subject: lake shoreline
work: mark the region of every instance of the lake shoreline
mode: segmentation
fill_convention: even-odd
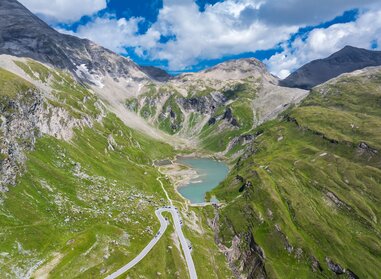
[[[207,157],[195,157],[194,154],[188,154],[186,155],[177,156],[173,159],[162,160],[162,161],[156,163],[161,173],[169,177],[174,186],[174,190],[188,203],[193,206],[205,206],[209,204],[215,204],[219,203],[214,196],[211,200],[213,201],[205,201],[206,194],[215,188],[226,176],[229,170],[228,165],[223,161],[221,161],[211,156]]]

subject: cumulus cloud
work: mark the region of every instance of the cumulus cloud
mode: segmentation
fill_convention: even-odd
[[[43,16],[51,21],[55,21],[63,23],[67,23],[74,22],[78,20],[83,16],[88,15],[92,15],[97,12],[107,7],[107,0],[52,0],[48,1],[34,0],[18,0],[30,10],[35,13]]]
[[[166,37],[175,38],[165,43],[156,42],[154,48],[145,48],[150,58],[169,61],[169,68],[173,70],[182,69],[194,64],[203,59],[215,59],[227,55],[238,54],[244,52],[257,50],[271,48],[281,40],[288,38],[289,34],[297,30],[297,26],[279,26],[270,28],[256,19],[249,19],[241,14],[249,8],[254,9],[258,8],[260,4],[253,1],[227,1],[207,6],[204,12],[200,12],[198,6],[191,0],[184,3],[173,5],[165,5],[160,12],[157,22],[151,27],[151,31],[155,31]]]
[[[200,12],[197,4],[192,0],[164,0],[164,8],[160,10],[157,21],[150,27],[146,33],[141,35],[136,32],[139,21],[133,18],[129,19],[117,19],[110,17],[96,18],[91,22],[77,30],[78,35],[92,40],[119,52],[125,47],[134,47],[139,55],[144,56],[149,59],[166,60],[171,70],[185,69],[203,59],[213,59],[228,55],[257,50],[271,48],[281,40],[287,39],[289,35],[297,30],[298,26],[282,25],[269,27],[258,20],[247,16],[247,11],[251,9],[258,9],[262,1],[242,0],[230,0],[206,6],[205,11]],[[162,37],[169,39],[162,43]]]
[[[77,35],[84,38],[88,38],[101,45],[116,52],[121,53],[125,53],[125,49],[127,46],[132,47],[137,47],[136,40],[138,36],[138,24],[144,19],[132,17],[128,20],[124,18],[118,19],[110,15],[106,15],[100,18],[96,18],[92,21],[87,24],[88,25],[79,26],[76,32]]]
[[[124,53],[126,48],[135,50],[136,54],[148,60],[160,60],[167,61],[169,69],[174,71],[187,69],[203,60],[216,59],[231,55],[270,49],[282,43],[285,50],[266,61],[276,75],[286,76],[292,70],[312,58],[323,57],[338,49],[344,44],[352,43],[356,46],[365,46],[357,43],[361,40],[359,31],[350,29],[351,24],[345,25],[336,24],[327,29],[317,29],[310,33],[307,40],[300,38],[294,41],[291,46],[286,43],[292,34],[296,32],[299,28],[333,19],[349,9],[359,8],[362,18],[369,12],[380,6],[379,0],[322,0],[318,2],[314,0],[227,0],[213,4],[207,4],[201,12],[195,0],[164,0],[156,22],[152,24],[144,34],[139,33],[139,25],[145,19],[141,18],[124,18],[118,19],[111,15],[104,15],[100,17],[95,17],[85,25],[80,26],[76,31],[77,35],[88,38],[119,53]],[[350,39],[355,33],[358,38],[356,41]],[[355,24],[361,24],[359,18]]]
[[[306,38],[298,38],[289,45],[283,44],[284,51],[273,56],[265,62],[269,67],[271,72],[279,77],[284,78],[288,76],[290,72],[298,68],[304,64],[312,60],[326,57],[348,45],[370,49],[374,45],[379,46],[381,41],[377,42],[381,36],[381,10],[365,11],[353,22],[341,24],[335,24],[325,29],[319,28],[313,30],[308,34]]]

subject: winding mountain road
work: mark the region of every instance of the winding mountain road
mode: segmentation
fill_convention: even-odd
[[[188,268],[190,279],[197,279],[197,275],[191,254],[191,249],[187,242],[182,230],[182,222],[179,214],[177,210],[174,206],[167,206],[156,210],[155,213],[161,224],[159,231],[143,250],[140,253],[140,254],[127,264],[115,272],[105,278],[106,279],[114,279],[118,277],[126,272],[133,267],[143,259],[152,249],[160,239],[166,230],[168,226],[169,222],[162,215],[163,212],[170,212],[174,221],[175,231],[179,238]]]

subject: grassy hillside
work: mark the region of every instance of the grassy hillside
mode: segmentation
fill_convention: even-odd
[[[288,110],[282,120],[273,121],[260,127],[262,133],[237,163],[227,179],[214,192],[219,199],[229,203],[220,209],[220,228],[219,237],[226,246],[230,248],[234,236],[252,235],[256,244],[263,248],[264,270],[270,278],[335,278],[334,264],[340,265],[347,273],[348,278],[353,273],[362,278],[378,278],[381,270],[381,209],[379,205],[381,198],[381,162],[380,145],[381,109],[379,100],[381,100],[381,71],[376,70],[359,75],[344,77],[315,89],[311,94],[299,107]],[[246,273],[256,274],[251,267],[245,266]],[[261,260],[260,252],[248,260]],[[242,251],[248,248],[243,246]]]
[[[299,106],[288,109],[279,120],[270,121],[253,130],[255,116],[251,106],[257,90],[244,83],[223,91],[226,106],[216,107],[211,116],[215,121],[205,123],[199,134],[200,141],[204,148],[215,152],[224,150],[231,139],[250,132],[255,141],[247,145],[242,157],[233,159],[235,164],[226,180],[212,192],[224,204],[219,209],[187,207],[171,185],[153,165],[154,160],[173,156],[175,152],[169,145],[151,139],[126,127],[114,114],[109,113],[100,100],[85,86],[79,84],[68,74],[31,61],[18,60],[17,64],[29,78],[30,82],[1,68],[0,75],[1,127],[14,119],[9,116],[17,114],[18,102],[29,114],[29,108],[39,107],[41,99],[44,110],[41,117],[46,118],[48,124],[68,129],[74,126],[73,135],[65,140],[59,138],[60,131],[46,129],[50,135],[32,131],[30,137],[17,137],[15,146],[30,146],[25,152],[27,156],[16,185],[0,195],[0,278],[29,277],[49,273],[51,278],[101,278],[125,264],[135,257],[154,235],[160,225],[153,214],[156,207],[168,203],[157,178],[161,177],[165,187],[183,215],[185,236],[192,241],[194,260],[199,278],[232,278],[225,259],[213,240],[217,242],[235,267],[233,271],[249,278],[264,276],[271,278],[334,278],[342,273],[349,278],[378,278],[381,267],[381,210],[379,204],[381,197],[381,102],[381,70],[370,70],[362,74],[348,75],[316,88]],[[184,128],[190,131],[205,119],[195,108],[203,111],[203,99],[195,101],[150,87],[141,100],[130,100],[125,104],[172,135]],[[171,226],[153,251],[128,274],[133,278],[186,278],[188,273]],[[189,96],[208,97],[213,91],[209,89]],[[0,135],[3,149],[8,146],[3,132],[10,133],[2,128]],[[7,161],[7,153],[1,152],[1,163]],[[184,107],[190,103],[193,107],[184,114]],[[161,102],[162,107],[158,112],[154,106]],[[216,235],[209,228],[212,222]],[[233,153],[243,145],[233,147]],[[151,119],[162,114],[162,119]],[[68,123],[79,123],[71,127]]]
[[[0,193],[0,278],[23,278],[49,274],[49,278],[102,278],[133,259],[152,238],[159,228],[159,223],[154,214],[155,208],[167,204],[166,197],[157,179],[162,176],[153,165],[154,160],[173,156],[174,152],[170,145],[151,139],[126,127],[114,114],[110,114],[87,88],[77,83],[66,73],[48,68],[34,61],[20,62],[16,64],[42,88],[51,87],[51,92],[42,92],[45,111],[43,117],[48,117],[48,122],[64,121],[53,119],[53,111],[58,108],[68,112],[60,114],[74,121],[84,121],[93,123],[75,128],[73,137],[68,140],[63,140],[51,135],[43,134],[37,138],[31,151],[26,151],[27,159],[15,187],[10,187],[8,192]],[[134,278],[141,276],[171,278],[186,278],[187,270],[179,249],[175,244],[176,240],[169,229],[145,261],[133,269],[130,274]],[[34,90],[35,86],[24,79],[4,70],[0,70],[0,83],[4,85],[0,91],[4,106],[20,101],[20,97],[29,92],[32,102],[25,107],[33,106],[33,95],[41,92]],[[205,232],[192,234],[195,245],[209,248],[198,252],[200,257],[212,259],[226,275],[227,269],[224,258],[210,238],[211,230],[202,222],[206,228]],[[209,265],[200,263],[197,267],[200,276],[210,276],[217,279],[218,270],[211,273]],[[161,178],[171,196],[176,195],[168,180]]]

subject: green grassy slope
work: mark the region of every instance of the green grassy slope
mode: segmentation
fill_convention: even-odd
[[[157,178],[162,176],[153,164],[154,160],[173,156],[174,152],[171,146],[151,139],[126,127],[114,114],[106,113],[100,107],[97,98],[85,87],[75,82],[68,74],[47,68],[37,62],[17,63],[30,76],[54,89],[44,100],[44,106],[65,109],[73,119],[97,119],[102,115],[102,120],[94,121],[93,126],[74,129],[74,137],[67,142],[47,135],[37,139],[34,150],[28,153],[23,175],[19,177],[17,185],[5,193],[0,193],[0,278],[29,277],[36,269],[43,274],[49,274],[49,278],[102,278],[132,260],[152,238],[160,227],[154,212],[156,208],[168,203]],[[174,243],[170,229],[148,257],[131,271],[132,278],[159,276],[165,278],[186,278],[186,268],[176,249],[169,249]],[[34,86],[22,78],[1,69],[0,74],[4,73],[4,79],[0,79],[0,84],[6,83],[1,94],[8,101],[17,100],[27,92],[34,93],[28,90]],[[199,251],[200,258],[220,258],[219,264],[225,264],[223,256],[218,250],[216,245],[211,241],[206,246],[210,249]],[[208,265],[197,266],[200,276],[205,278],[209,273]],[[204,235],[195,233],[192,240],[199,243],[205,242]],[[173,187],[167,180],[161,179],[170,194],[174,195]],[[149,264],[151,259],[161,267]],[[211,229],[206,232],[211,235]]]
[[[172,155],[172,150],[170,146],[147,138],[129,129],[114,115],[108,114],[103,120],[92,127],[75,131],[75,136],[69,143],[47,136],[38,139],[34,151],[30,153],[25,167],[26,173],[20,178],[16,187],[12,187],[9,192],[1,194],[0,223],[2,230],[0,237],[0,271],[1,276],[22,276],[41,260],[49,258],[53,252],[61,254],[61,260],[51,271],[52,278],[79,275],[87,278],[88,273],[99,276],[134,257],[152,236],[151,230],[157,230],[159,223],[153,215],[154,207],[164,203],[160,200],[165,197],[156,178],[161,175],[152,165],[152,160]],[[43,65],[38,64],[38,69],[43,69],[46,74],[41,81],[45,82],[51,77],[57,99],[46,101],[51,104],[70,109],[75,117],[92,116],[100,112],[94,106],[95,97],[68,76],[58,78]],[[1,70],[3,85],[2,97],[16,101],[34,86],[5,70]],[[86,102],[82,100],[87,96]]]
[[[335,274],[329,269],[326,262],[327,258],[356,274],[361,278],[379,278],[381,268],[381,209],[379,203],[381,199],[381,159],[380,148],[381,106],[380,71],[374,72],[353,77],[345,77],[315,89],[311,94],[300,106],[285,113],[283,120],[272,121],[259,128],[264,132],[237,163],[227,179],[213,192],[220,199],[229,203],[220,210],[220,231],[219,236],[225,245],[230,247],[232,238],[236,235],[252,234],[257,244],[263,249],[265,257],[265,270],[270,278],[335,278]],[[321,271],[315,260],[320,263]]]

